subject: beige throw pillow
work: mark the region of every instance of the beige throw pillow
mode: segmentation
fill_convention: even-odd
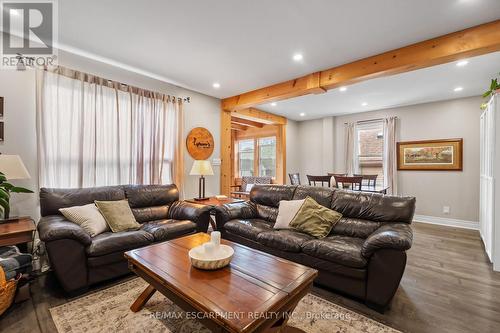
[[[329,234],[333,227],[341,218],[342,214],[318,204],[315,200],[310,197],[307,197],[297,213],[290,223],[290,227],[310,235],[317,238],[324,238]]]
[[[140,228],[140,224],[136,221],[131,209],[128,203],[128,200],[124,200],[114,201],[94,201],[99,210],[102,214],[107,223],[113,232],[117,232],[129,230],[135,230]]]
[[[85,205],[62,208],[58,210],[70,221],[81,226],[91,237],[93,237],[106,231],[110,231],[109,227],[104,218],[94,203]]]
[[[288,229],[292,228],[289,225],[299,210],[303,203],[304,203],[305,199],[300,200],[281,200],[279,204],[278,216],[274,225],[274,229]]]

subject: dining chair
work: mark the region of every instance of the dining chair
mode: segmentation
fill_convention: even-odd
[[[359,177],[363,177],[363,180],[367,180],[367,185],[370,186],[376,186],[376,183],[378,175],[377,174],[371,175],[364,174],[364,175],[359,174],[355,174],[352,176]]]
[[[328,176],[332,177],[339,176],[347,176],[347,173],[328,173]],[[336,184],[333,184],[334,187],[336,187]],[[335,183],[335,180],[334,181]]]
[[[328,187],[331,187],[331,176],[327,175],[325,176],[321,176],[307,175],[308,182],[310,186],[317,186],[317,183],[321,183],[321,186],[324,187],[326,186],[324,184],[326,183]]]
[[[339,188],[339,184],[342,184],[342,188],[346,188],[346,185],[349,184],[349,185],[352,190],[356,190],[361,191],[362,181],[363,181],[363,177],[359,176],[334,176],[336,184],[336,187]]]
[[[260,184],[267,185],[272,183],[272,177],[265,176],[261,177],[251,176],[245,176],[241,178],[241,185],[231,185],[239,190],[231,191],[231,196],[237,198],[249,198],[251,188],[256,184]]]
[[[288,174],[290,179],[291,185],[301,185],[300,178],[300,174],[298,173],[290,173]]]

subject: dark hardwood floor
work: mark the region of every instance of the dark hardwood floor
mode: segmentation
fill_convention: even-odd
[[[478,232],[467,230],[430,225],[414,222],[414,241],[412,249],[408,253],[408,264],[400,287],[393,301],[391,309],[382,314],[376,312],[355,301],[319,288],[314,288],[314,293],[350,309],[405,332],[437,332],[441,333],[480,332],[500,332],[500,273],[493,272],[485,254]],[[64,296],[53,275],[48,273],[31,282],[31,300],[12,306],[0,319],[0,332],[52,333],[56,331],[49,312],[49,308],[67,302],[68,298]],[[109,286],[109,284],[95,287],[92,292]]]

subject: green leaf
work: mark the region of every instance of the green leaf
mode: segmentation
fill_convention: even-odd
[[[2,183],[1,185],[0,183],[0,187],[2,187],[6,189],[7,191],[11,191],[9,190],[14,187],[12,184],[8,183]]]
[[[13,186],[15,187],[10,188],[10,192],[17,193],[32,193],[34,192],[30,190],[22,187],[17,187]]]
[[[493,79],[491,80],[490,91],[492,91],[496,90],[496,89],[498,86],[498,81],[497,79]]]
[[[5,190],[2,188],[0,188],[0,198],[2,198],[8,201],[9,201],[10,197],[10,196],[9,192]]]
[[[5,182],[7,180],[4,174],[0,172],[0,182]]]
[[[484,98],[486,98],[490,96],[492,92],[491,90],[487,91],[481,96]]]
[[[10,206],[9,202],[2,198],[0,198],[0,207],[2,207],[4,214],[4,216],[7,215],[7,212],[10,212]]]

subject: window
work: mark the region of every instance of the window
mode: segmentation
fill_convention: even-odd
[[[239,171],[240,177],[247,176],[254,176],[254,158],[255,152],[254,143],[254,139],[250,139],[248,140],[242,140],[238,141],[238,151]]]
[[[259,176],[267,176],[276,177],[276,137],[269,137],[267,138],[261,138],[258,140],[259,152]]]
[[[276,136],[268,137],[242,139],[237,141],[237,173],[239,177],[248,176],[265,176],[276,177],[276,160],[277,156],[276,147]]]
[[[356,127],[357,147],[357,162],[360,174],[367,175],[378,175],[377,180],[377,185],[383,185],[383,124],[382,122],[369,122],[371,123],[358,124]]]

